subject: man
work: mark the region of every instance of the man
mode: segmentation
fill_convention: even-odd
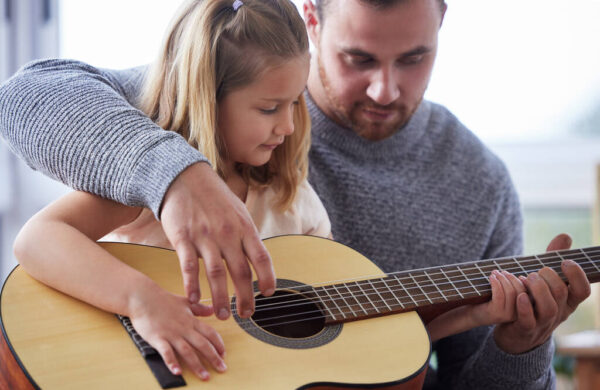
[[[330,214],[334,238],[366,255],[386,272],[519,254],[522,250],[521,216],[517,196],[504,165],[443,107],[423,100],[437,50],[437,38],[447,5],[441,0],[319,0],[304,3],[305,22],[315,48],[306,94],[313,124],[310,179]],[[203,157],[172,134],[162,132],[125,100],[134,102],[141,69],[123,72],[101,71],[76,62],[50,61],[32,64],[0,89],[0,128],[5,138],[29,164],[75,187],[104,195],[125,203],[150,207],[159,217],[182,262],[186,291],[194,303],[198,296],[196,256],[202,256],[209,272],[216,311],[227,310],[224,268],[220,260],[221,253],[248,307],[252,307],[247,256],[266,291],[274,287],[269,260],[243,207],[203,161]],[[580,267],[567,263],[562,267],[570,282],[569,289],[552,270],[545,269],[523,280],[529,292],[518,295],[516,321],[492,328],[484,327],[441,340],[432,346],[437,354],[438,370],[429,369],[425,388],[504,389],[508,388],[545,389],[554,386],[551,333],[589,294],[589,285]],[[126,157],[110,148],[110,137],[123,137],[131,146]],[[571,243],[560,235],[548,249],[566,248]]]

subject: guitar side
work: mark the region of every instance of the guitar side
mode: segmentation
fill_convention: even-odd
[[[226,321],[219,321],[213,318],[204,319],[220,333],[226,344],[228,371],[225,375],[212,372],[210,382],[202,382],[189,371],[184,371],[183,375],[190,388],[216,389],[241,388],[281,389],[288,388],[313,389],[368,388],[391,389],[421,388],[430,352],[429,338],[418,315],[412,312],[344,324],[340,333],[326,344],[311,348],[294,349],[270,344],[252,337],[232,318]],[[43,389],[62,388],[160,388],[128,336],[113,315],[94,308],[39,283],[17,268],[7,280],[0,302],[1,319],[9,342],[29,376]],[[326,239],[302,236],[283,236],[264,241],[273,259],[278,278],[297,281],[306,284],[355,278],[359,275],[377,276],[384,274],[362,255],[342,245]],[[175,293],[183,294],[178,262],[174,251],[128,244],[101,243],[103,247],[125,262],[148,275],[165,288]],[[208,286],[205,275],[201,274],[201,286]],[[205,287],[203,293],[205,299],[210,291]],[[229,280],[229,292],[234,291]]]

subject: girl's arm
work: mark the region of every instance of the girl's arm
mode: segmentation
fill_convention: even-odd
[[[525,287],[521,281],[513,275],[505,271],[493,271],[489,279],[492,291],[492,299],[487,302],[479,304],[458,307],[442,314],[430,322],[426,327],[428,331],[432,342],[436,341],[442,338],[457,334],[480,326],[499,324],[514,321],[517,315],[516,308],[516,297],[522,292],[526,292]]]
[[[182,371],[175,355],[176,351],[194,372],[203,379],[207,379],[209,375],[199,359],[196,350],[219,371],[226,369],[223,361],[224,347],[221,338],[212,328],[199,321],[194,315],[207,314],[211,311],[198,305],[191,305],[186,298],[177,296],[162,289],[147,276],[123,263],[100,247],[95,241],[116,228],[133,221],[142,209],[130,207],[83,192],[73,192],[61,198],[38,213],[27,222],[20,232],[14,244],[15,255],[22,266],[31,276],[60,291],[107,311],[129,316],[138,333],[157,350],[173,373],[177,374]]]

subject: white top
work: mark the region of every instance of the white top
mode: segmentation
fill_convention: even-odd
[[[308,181],[304,180],[300,185],[292,205],[284,212],[277,211],[275,207],[277,196],[272,186],[261,188],[249,188],[245,204],[258,230],[260,238],[264,239],[278,235],[293,234],[304,234],[325,237],[330,237],[331,231],[331,225],[326,211],[322,203]],[[149,209],[143,209],[139,216],[132,222],[117,229],[105,236],[101,241],[110,241],[134,243],[173,249],[165,234],[160,223]]]

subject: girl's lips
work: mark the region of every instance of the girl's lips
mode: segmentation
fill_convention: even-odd
[[[276,143],[274,144],[266,144],[260,145],[263,147],[267,149],[273,150],[274,149],[283,143]]]

